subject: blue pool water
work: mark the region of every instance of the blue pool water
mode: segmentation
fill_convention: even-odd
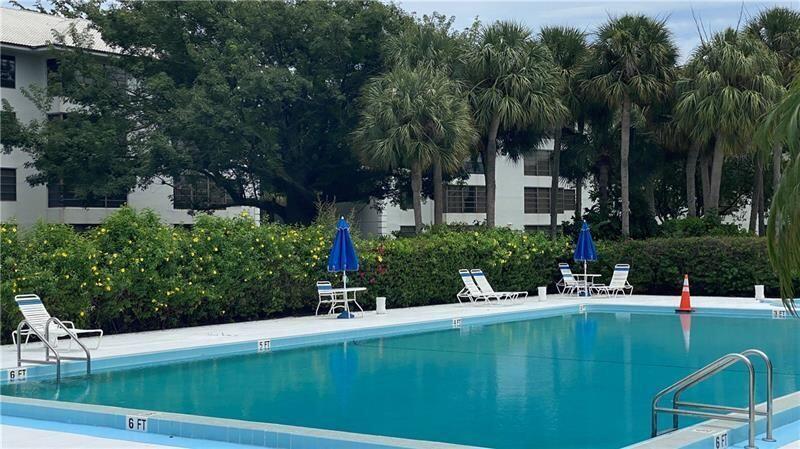
[[[623,446],[649,437],[649,410],[651,398],[658,390],[725,353],[755,347],[763,350],[774,360],[776,396],[800,390],[800,353],[796,349],[800,321],[692,316],[688,336],[677,315],[592,313],[562,316],[299,349],[213,359],[101,373],[63,380],[60,385],[47,381],[2,385],[2,394],[286,424],[500,448],[610,448]],[[743,406],[745,371],[738,369],[713,378],[683,396],[687,400],[719,401]],[[758,399],[763,400],[763,389],[759,382]]]

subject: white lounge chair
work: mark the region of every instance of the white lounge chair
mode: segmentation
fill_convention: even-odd
[[[580,291],[584,288],[583,282],[576,279],[571,271],[569,264],[565,263],[559,263],[559,267],[562,277],[560,281],[556,283],[556,287],[559,294],[567,294],[567,295],[576,293]]]
[[[528,297],[528,291],[506,292],[497,292],[493,289],[485,275],[481,269],[472,269],[471,272],[475,282],[480,290],[484,293],[502,295],[502,299],[506,299],[515,302]]]
[[[465,287],[457,294],[457,298],[461,304],[464,300],[468,300],[472,303],[475,303],[480,300],[489,301],[493,299],[498,300],[506,299],[505,295],[493,293],[483,292],[475,282],[469,270],[463,269],[458,271]]]
[[[49,321],[50,329],[50,335],[53,339],[52,344],[57,347],[58,337],[65,336],[71,333],[77,337],[83,334],[98,334],[97,344],[93,349],[98,349],[100,345],[103,335],[103,329],[80,329],[75,327],[73,321],[60,321],[63,326],[50,321],[52,317],[46,309],[41,300],[36,294],[24,294],[15,296],[15,300],[28,325],[23,327],[19,336],[15,329],[12,333],[12,341],[16,345],[17,339],[25,337],[24,343],[27,344],[31,335],[36,335],[36,331],[42,335],[46,335],[46,327]],[[70,338],[70,348],[72,340]]]
[[[616,298],[620,292],[621,293],[628,296],[632,294],[633,287],[627,280],[630,268],[630,264],[617,264],[615,266],[612,278],[608,285],[600,284],[591,285],[591,288],[599,294],[604,294],[609,297],[613,294]]]
[[[329,314],[334,312],[337,305],[341,305],[344,306],[345,302],[344,294],[335,291],[329,281],[319,281],[316,283],[319,301],[316,310],[315,315],[318,315],[321,304],[330,304],[331,306]]]

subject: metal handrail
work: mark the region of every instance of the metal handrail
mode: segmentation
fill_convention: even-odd
[[[62,321],[56,317],[50,317],[46,323],[45,328],[45,337],[49,339],[49,335],[50,323],[54,323],[66,332],[67,335],[79,345],[86,355],[87,375],[91,373],[91,355],[88,349],[70,329],[66,327]],[[68,357],[62,356],[63,359],[78,360],[83,360],[79,357]],[[46,349],[46,359],[49,360],[49,346]]]
[[[764,352],[754,349],[750,349],[739,353],[731,353],[725,355],[683,378],[656,394],[652,400],[651,433],[652,437],[658,436],[658,412],[673,414],[673,427],[661,434],[677,430],[679,423],[679,416],[689,416],[705,418],[714,418],[748,423],[748,448],[755,449],[755,416],[766,416],[767,424],[767,429],[764,441],[774,441],[772,431],[773,368],[770,360]],[[748,371],[748,407],[744,408],[680,401],[680,396],[683,391],[722,371],[739,362],[746,364]],[[766,382],[767,394],[766,411],[756,410],[755,401],[755,373],[752,362],[747,357],[754,355],[764,360],[766,367]],[[722,411],[732,413],[747,413],[747,418],[733,415],[682,409],[679,407]],[[672,408],[659,407],[658,402],[669,393],[673,393]]]
[[[45,335],[42,335],[40,331],[33,326],[26,320],[21,320],[17,328],[17,335],[22,335],[23,328],[27,326],[28,331],[33,333],[42,342],[45,347],[45,360],[35,359],[22,359],[22,339],[18,338],[16,343],[17,357],[17,367],[21,367],[23,362],[27,363],[44,364],[52,364],[56,365],[56,380],[60,382],[61,366],[61,360],[85,360],[87,364],[87,374],[91,374],[91,356],[89,351],[83,343],[79,341],[78,337],[57,318],[52,317],[45,323]],[[71,339],[75,340],[85,353],[86,357],[80,357],[64,356],[59,353],[53,344],[49,341],[49,327],[52,322],[63,329]],[[52,350],[55,361],[51,360],[50,352]]]
[[[21,367],[23,362],[29,363],[52,364],[56,364],[56,373],[57,381],[60,380],[60,367],[61,357],[52,345],[41,335],[37,329],[30,325],[30,324],[27,320],[23,320],[18,324],[17,331],[18,337],[22,335],[21,333],[23,326],[27,326],[30,331],[31,331],[42,341],[46,348],[52,349],[55,354],[56,358],[55,362],[50,361],[48,356],[45,361],[28,359],[22,359],[22,338],[17,338],[16,344],[17,354],[17,367]]]

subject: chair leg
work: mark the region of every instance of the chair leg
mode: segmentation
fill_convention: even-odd
[[[98,337],[97,343],[94,349],[94,350],[98,350],[100,346],[104,333],[101,329],[99,336]]]

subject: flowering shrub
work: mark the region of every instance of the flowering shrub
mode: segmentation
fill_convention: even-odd
[[[1,260],[0,269],[0,304],[2,341],[9,342],[11,332],[21,318],[12,297],[25,292],[39,294],[52,314],[75,322],[78,327],[101,327],[108,333],[139,331],[313,313],[317,303],[315,280],[327,279],[340,286],[340,274],[326,273],[327,257],[335,229],[320,225],[302,227],[272,224],[257,225],[247,216],[229,219],[201,215],[191,230],[163,225],[154,212],[123,208],[99,226],[80,234],[67,225],[40,224],[22,232],[13,224],[0,225]],[[387,296],[390,308],[452,302],[462,286],[457,269],[482,268],[496,289],[535,291],[537,286],[551,285],[558,277],[557,262],[571,260],[571,243],[566,239],[551,241],[543,234],[527,234],[504,229],[470,231],[436,228],[418,237],[397,239],[356,239],[362,269],[349,275],[349,285],[369,287],[360,304],[370,308],[376,295]],[[631,263],[631,280],[638,293],[679,293],[683,272],[692,275],[692,294],[752,294],[752,284],[762,283],[772,290],[777,284],[766,258],[764,239],[708,237],[598,243],[601,260],[590,269],[608,278],[614,263]]]

